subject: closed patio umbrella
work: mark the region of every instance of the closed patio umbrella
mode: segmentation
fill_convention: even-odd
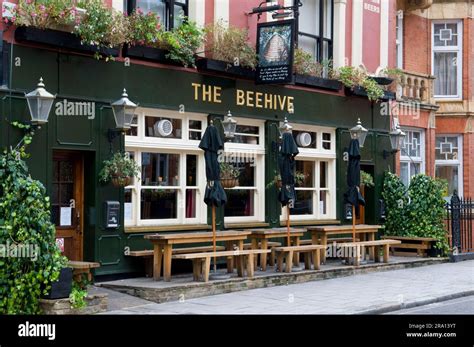
[[[216,251],[216,214],[215,210],[216,206],[223,206],[227,201],[226,194],[220,182],[220,168],[218,160],[218,152],[223,149],[223,142],[216,128],[211,121],[210,125],[207,128],[200,142],[199,147],[204,151],[206,174],[207,183],[204,197],[204,201],[207,205],[212,206],[212,222],[213,244],[214,254]],[[214,256],[214,271],[216,271],[216,259]]]
[[[291,132],[284,132],[282,135],[282,140],[279,153],[279,166],[282,184],[282,186],[278,196],[279,201],[281,202],[282,206],[287,206],[287,245],[290,246],[290,206],[293,205],[296,199],[295,188],[295,158],[299,151]]]
[[[344,194],[345,202],[352,206],[352,224],[353,242],[355,242],[355,217],[356,211],[358,212],[359,205],[365,206],[365,201],[360,192],[359,186],[360,184],[360,158],[359,139],[351,139],[348,152],[349,156],[347,175],[347,183],[348,189],[346,193]]]

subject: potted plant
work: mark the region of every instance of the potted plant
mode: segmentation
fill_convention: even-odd
[[[266,188],[270,188],[274,185],[279,189],[283,188],[282,187],[282,182],[281,175],[275,171],[275,175],[274,180],[269,183],[266,187]],[[306,175],[302,172],[300,171],[296,171],[295,174],[295,185],[301,185],[303,184],[306,177]]]
[[[132,57],[169,64],[188,66],[195,66],[195,51],[201,46],[203,39],[203,31],[193,22],[184,17],[182,18],[183,24],[171,31],[163,30],[160,22],[160,18],[152,12],[145,14],[139,8],[128,17],[128,34],[127,43],[124,47],[124,56]]]
[[[60,271],[59,277],[57,281],[51,283],[51,288],[48,292],[48,294],[43,296],[44,299],[57,299],[66,298],[70,295],[72,287],[72,280],[73,272],[72,268],[68,267],[63,267]]]
[[[139,178],[140,169],[133,159],[126,153],[120,152],[116,152],[112,157],[112,158],[103,162],[104,165],[102,169],[99,174],[99,180],[104,183],[112,181],[113,185],[117,187],[124,187],[131,184],[133,177]]]
[[[205,32],[206,57],[198,59],[196,63],[198,70],[202,70],[216,72],[246,78],[253,79],[255,75],[255,70],[257,63],[257,56],[255,48],[248,43],[248,34],[247,30],[234,27],[225,27],[221,21],[206,27]]]
[[[240,171],[230,164],[225,162],[221,162],[220,165],[220,175],[222,186],[225,188],[233,188],[238,185],[238,178],[240,174]]]
[[[295,83],[299,85],[321,88],[331,90],[340,90],[342,86],[341,82],[333,78],[334,73],[331,60],[320,62],[315,61],[312,55],[299,48],[296,48],[294,58],[293,68],[295,75]]]

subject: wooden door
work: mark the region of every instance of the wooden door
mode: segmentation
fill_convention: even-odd
[[[52,207],[52,219],[56,226],[56,240],[64,255],[70,260],[83,260],[83,184],[84,180],[83,173],[83,156],[79,153],[72,151],[55,151],[53,154],[53,173],[51,197]]]

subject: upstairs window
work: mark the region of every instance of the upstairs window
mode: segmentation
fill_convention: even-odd
[[[317,62],[323,62],[332,59],[333,53],[333,12],[334,14],[333,0],[300,0],[302,5],[299,9],[298,25],[298,47],[311,54]]]
[[[433,25],[432,49],[433,53],[432,60],[432,69],[433,74],[436,78],[434,82],[434,96],[437,98],[453,98],[458,99],[462,98],[462,21],[448,21],[446,22],[434,22]]]
[[[188,15],[188,4],[189,0],[128,0],[128,13],[131,14],[134,10],[139,8],[145,13],[152,12],[159,16],[162,24],[168,30],[178,27],[182,24],[182,17]]]

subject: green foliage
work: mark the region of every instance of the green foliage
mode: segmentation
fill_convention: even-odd
[[[87,279],[86,274],[82,274],[80,282],[73,280],[71,292],[69,298],[72,308],[76,309],[80,309],[86,307],[87,303],[85,299],[88,295],[87,288],[90,283]]]
[[[129,44],[136,45],[136,44],[149,46],[153,46],[157,45],[161,34],[161,29],[160,18],[152,12],[145,14],[140,9],[136,9],[128,18],[128,23],[129,27],[127,41]]]
[[[231,164],[230,164],[226,162],[220,162],[220,175],[221,179],[235,179],[239,177],[240,173],[240,171]]]
[[[300,171],[295,171],[295,186],[301,186],[304,182],[306,178],[306,174]],[[281,181],[281,176],[275,169],[275,175],[274,180],[268,183],[266,187],[267,189],[277,185],[278,181]]]
[[[196,23],[183,18],[183,24],[169,32],[163,32],[161,45],[166,49],[169,50],[168,58],[175,61],[179,62],[186,67],[189,66],[195,66],[195,51],[201,46],[203,42],[204,31],[198,27]]]
[[[443,198],[443,193],[446,188],[446,182],[432,178],[423,174],[413,176],[408,191],[399,178],[395,174],[387,173],[382,194],[385,202],[386,212],[386,221],[385,226],[388,235],[419,237],[430,237],[436,239],[435,247],[445,254],[449,251],[449,246],[447,238],[447,234],[444,227],[445,201]]]
[[[66,259],[62,256],[55,242],[55,228],[50,219],[50,200],[42,183],[30,177],[27,166],[23,159],[27,156],[24,145],[20,149],[6,150],[0,156],[0,244],[4,247],[10,243],[10,250],[14,247],[27,247],[30,251],[35,250],[36,258],[32,252],[29,257],[9,256],[0,258],[0,314],[34,314],[39,313],[39,298],[50,290],[52,282],[58,279],[61,268],[65,265]],[[31,143],[32,132],[29,127],[17,123],[13,124],[28,133],[19,144]]]
[[[333,78],[334,76],[333,64],[332,60],[326,60],[320,63],[316,61],[313,56],[309,53],[300,48],[295,49],[293,66],[294,72],[298,74],[316,77],[323,78]]]
[[[384,95],[384,90],[369,76],[361,69],[350,66],[343,66],[337,70],[334,74],[340,82],[341,81],[347,88],[353,89],[358,86],[359,86],[365,89],[367,93],[368,99],[372,101],[376,101]]]
[[[32,26],[44,29],[48,28],[52,28],[60,26],[67,26],[76,24],[80,19],[80,15],[75,6],[75,1],[71,0],[19,0],[17,5],[13,11],[11,22],[19,26]]]
[[[248,31],[246,30],[230,26],[227,28],[223,25],[222,20],[212,25],[207,26],[205,30],[205,37],[206,49],[209,53],[210,58],[223,61],[233,65],[255,69],[257,64],[257,56],[255,48],[250,45],[248,41]]]
[[[361,183],[363,185],[365,185],[365,187],[373,187],[375,186],[373,178],[370,174],[362,170],[360,171]]]
[[[113,178],[117,178],[122,179],[130,177],[135,177],[139,178],[140,168],[130,156],[128,153],[120,152],[115,152],[112,158],[103,162],[103,167],[99,174],[99,180],[104,183],[108,182]]]

